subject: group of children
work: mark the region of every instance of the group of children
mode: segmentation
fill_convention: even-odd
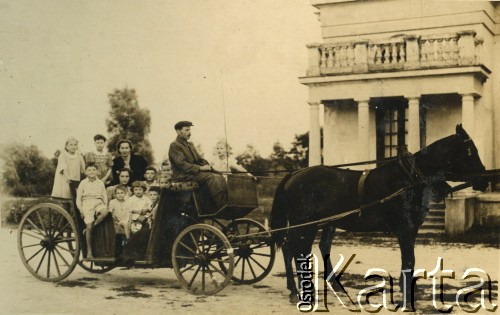
[[[160,191],[160,187],[156,180],[157,170],[153,167],[147,167],[144,176],[146,181],[135,181],[129,186],[131,171],[127,169],[121,169],[117,175],[120,183],[106,188],[105,183],[109,185],[112,165],[111,155],[102,151],[107,138],[101,135],[96,135],[94,139],[96,146],[96,152],[86,154],[84,159],[77,153],[78,141],[71,137],[66,143],[64,159],[59,158],[54,187],[52,195],[56,197],[67,198],[71,196],[69,186],[71,180],[77,181],[81,178],[79,174],[82,168],[86,177],[79,184],[76,193],[76,204],[85,223],[86,227],[84,234],[88,245],[92,243],[92,232],[95,226],[102,222],[108,215],[112,215],[115,227],[116,233],[124,235],[127,239],[142,228],[151,227],[156,212]],[[93,255],[91,246],[87,246],[87,259],[92,259]],[[160,184],[164,186],[168,185],[168,180],[164,176]],[[73,167],[69,169],[68,164],[75,160]],[[70,179],[69,175],[74,175]]]

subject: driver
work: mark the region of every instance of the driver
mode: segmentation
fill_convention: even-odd
[[[196,181],[200,186],[205,185],[209,192],[217,208],[220,209],[227,204],[228,192],[227,183],[222,175],[212,172],[212,169],[208,162],[200,157],[195,148],[192,142],[187,141],[191,138],[190,127],[194,125],[188,121],[179,121],[174,127],[177,133],[177,139],[170,144],[169,151],[169,158],[173,174],[172,179],[177,180]]]

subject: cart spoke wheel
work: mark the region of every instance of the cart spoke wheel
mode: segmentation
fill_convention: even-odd
[[[262,235],[250,236],[244,239],[238,238],[234,239],[231,244],[234,249],[234,253],[236,260],[232,280],[238,283],[245,284],[252,284],[260,281],[266,277],[272,269],[275,258],[275,248],[270,241],[270,232]],[[226,227],[228,236],[238,236],[267,231],[261,223],[250,219],[243,218],[237,219],[232,222]],[[223,264],[220,268],[224,271]]]
[[[22,262],[30,273],[37,278],[43,281],[56,282],[64,279],[72,272],[76,265],[80,249],[76,225],[71,215],[63,208],[55,204],[44,203],[34,206],[28,210],[21,220],[18,229],[18,249]]]
[[[221,221],[214,218],[207,218],[203,220],[202,223],[210,225],[217,228],[218,229],[224,232],[225,232],[225,227],[224,222],[221,222]]]
[[[195,224],[184,229],[178,236],[174,242],[172,249],[172,264],[177,277],[183,287],[187,290],[194,294],[205,295],[212,295],[222,290],[229,282],[232,276],[232,272],[234,267],[234,257],[231,245],[224,234],[218,229],[212,226],[205,224]]]

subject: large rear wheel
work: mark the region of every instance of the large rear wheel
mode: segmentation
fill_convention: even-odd
[[[172,249],[172,262],[175,273],[183,288],[194,294],[203,295],[212,295],[222,290],[229,282],[231,278],[234,266],[234,257],[231,245],[224,234],[218,229],[212,226],[205,224],[195,224],[184,229],[178,236],[174,242]]]
[[[37,278],[43,281],[55,282],[60,281],[67,277],[74,269],[77,263],[80,251],[80,244],[75,222],[69,213],[63,208],[58,205],[49,203],[43,203],[34,206],[28,210],[21,220],[18,229],[18,249],[22,262],[30,273]]]

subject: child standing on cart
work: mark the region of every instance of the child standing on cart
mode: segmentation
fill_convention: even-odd
[[[108,153],[104,151],[105,144],[107,139],[101,134],[97,134],[94,139],[96,150],[95,152],[88,152],[85,156],[85,162],[87,163],[94,162],[97,168],[97,177],[104,182],[105,185],[109,185],[112,179],[111,176],[113,161],[112,156]]]
[[[132,189],[133,195],[128,200],[130,208],[130,231],[132,234],[135,233],[141,229],[146,219],[145,215],[151,211],[151,200],[146,196],[144,194],[146,190],[146,187],[144,183],[140,181],[136,181],[132,183]]]
[[[88,163],[85,167],[85,173],[88,177],[81,181],[78,187],[77,192],[76,204],[86,225],[85,234],[87,245],[87,259],[93,259],[92,244],[92,232],[94,227],[104,220],[108,214],[107,203],[108,201],[105,187],[103,182],[97,178],[97,166],[93,163]]]

